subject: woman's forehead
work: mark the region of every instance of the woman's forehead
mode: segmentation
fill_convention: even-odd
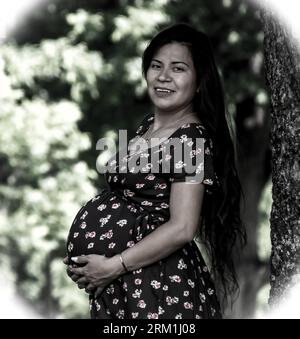
[[[153,59],[167,59],[173,61],[177,61],[190,62],[192,61],[192,57],[190,52],[187,46],[178,42],[173,42],[164,45],[157,50],[153,55]]]

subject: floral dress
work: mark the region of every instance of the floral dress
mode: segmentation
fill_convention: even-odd
[[[205,184],[205,194],[210,194],[217,183],[217,178],[213,170],[212,151],[212,142],[203,126],[199,123],[187,123],[179,128],[166,140],[155,148],[132,154],[126,149],[121,158],[119,150],[116,157],[107,163],[108,169],[105,175],[107,186],[95,197],[86,203],[76,215],[70,230],[67,242],[68,257],[91,254],[103,254],[110,257],[132,246],[168,220],[170,216],[169,207],[170,191],[172,183],[185,181],[188,174],[185,170],[185,163],[181,160],[174,162],[174,149],[167,154],[162,152],[173,138],[178,138],[182,144],[187,143],[188,153],[192,159],[198,152],[203,152],[204,163],[197,164],[196,168],[202,170],[204,175],[202,183]],[[92,293],[90,297],[91,318],[104,319],[188,319],[221,318],[220,308],[208,269],[195,242],[191,241],[183,247],[167,257],[147,266],[122,275],[107,286],[96,299]],[[136,137],[142,136],[149,128],[154,119],[154,114],[149,114],[142,122],[136,132]],[[155,161],[159,164],[158,169],[165,162],[169,164],[168,171],[151,173]],[[197,149],[195,142],[196,138],[204,138],[204,147]],[[145,165],[138,172],[128,163],[140,165],[142,160]],[[175,170],[181,168],[180,172]]]

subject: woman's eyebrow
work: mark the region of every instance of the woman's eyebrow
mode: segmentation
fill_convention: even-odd
[[[170,63],[175,64],[181,63],[187,66],[188,67],[190,67],[188,64],[182,61],[174,61]],[[154,58],[151,60],[159,63],[161,63],[163,62],[157,59]]]

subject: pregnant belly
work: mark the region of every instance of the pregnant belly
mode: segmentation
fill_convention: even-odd
[[[134,245],[134,243],[140,240],[145,234],[150,232],[153,228],[149,219],[149,216],[139,210],[137,206],[134,206],[127,201],[110,191],[105,189],[98,195],[86,203],[77,214],[71,226],[67,241],[67,251],[69,259],[74,256],[93,254],[98,254],[110,257],[121,252],[125,249]]]

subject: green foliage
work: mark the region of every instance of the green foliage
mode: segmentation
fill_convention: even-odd
[[[269,296],[270,290],[270,285],[269,283],[265,285],[259,290],[259,291],[257,295],[257,306],[256,311],[255,318],[259,319],[263,319],[266,318],[268,312],[270,311],[268,303]]]
[[[270,258],[271,250],[270,227],[270,216],[272,204],[272,185],[270,180],[267,184],[264,190],[261,198],[259,204],[259,218],[258,241],[258,256],[262,261],[266,261]]]
[[[272,204],[272,184],[270,179],[262,193],[258,208],[259,212],[258,233],[257,240],[258,254],[258,258],[263,262],[268,263],[271,253],[270,225],[270,216]],[[257,299],[256,318],[264,318],[269,310],[268,305],[268,301],[270,289],[270,282],[261,287],[257,294]]]
[[[59,313],[57,317],[62,318],[89,318],[88,305],[88,298],[86,294],[81,290],[77,289],[73,282],[67,276],[65,272],[65,268],[61,263],[60,257],[59,259],[54,259],[51,263],[50,271],[52,279],[52,286],[51,293],[53,298],[58,301],[59,305]]]
[[[100,76],[106,77],[107,71],[104,67],[100,52],[89,51],[85,43],[80,43],[74,46],[68,38],[61,38],[56,40],[45,40],[41,42],[39,46],[25,46],[21,48],[11,45],[1,47],[2,53],[6,71],[10,76],[11,86],[24,89],[23,97],[32,95],[41,97],[46,100],[51,100],[54,95],[58,95],[53,90],[53,86],[58,86],[59,94],[62,98],[63,94],[79,104],[83,101],[83,96],[87,91],[92,98],[96,98],[100,95],[97,86],[97,81]],[[18,62],[22,59],[22,63]]]
[[[82,39],[88,42],[97,39],[98,35],[101,34],[104,29],[103,15],[97,14],[91,14],[83,9],[78,9],[75,13],[71,13],[66,16],[66,20],[68,24],[73,28],[68,35],[71,41],[75,42],[76,41]]]
[[[126,15],[120,15],[115,18],[114,22],[116,27],[112,35],[112,41],[116,43],[122,40],[129,39],[127,38],[133,39],[137,42],[142,43],[145,36],[150,36],[153,32],[153,27],[161,23],[165,24],[169,22],[169,18],[165,13],[161,11],[161,6],[165,5],[168,1],[155,1],[151,4],[151,8],[148,8],[128,6],[126,10]],[[145,25],[145,22],[152,23],[149,25]]]
[[[37,302],[47,301],[47,312],[52,312],[58,308],[63,313],[71,307],[59,297],[58,289],[68,295],[74,287],[65,283],[64,266],[61,261],[65,252],[64,248],[68,230],[76,213],[83,203],[96,193],[91,181],[96,175],[80,158],[80,152],[91,147],[89,138],[78,130],[77,123],[82,114],[76,102],[65,99],[50,102],[38,97],[41,90],[37,84],[40,77],[58,77],[55,71],[59,68],[59,63],[55,57],[49,59],[49,49],[45,52],[43,43],[42,49],[27,46],[23,49],[7,46],[3,47],[0,52],[0,77],[3,88],[0,99],[1,106],[0,117],[0,142],[1,168],[6,168],[7,175],[0,185],[1,211],[2,216],[0,232],[1,236],[1,251],[10,255],[12,264],[17,272],[17,282],[19,291],[32,301]],[[82,316],[87,313],[87,307],[73,310],[73,315]],[[26,96],[26,91],[29,86],[33,92],[36,85],[35,96],[29,100]],[[67,81],[68,67],[61,79]],[[65,284],[55,288],[58,280]],[[32,66],[25,69],[18,64],[28,65]],[[88,87],[88,80],[84,83]]]

